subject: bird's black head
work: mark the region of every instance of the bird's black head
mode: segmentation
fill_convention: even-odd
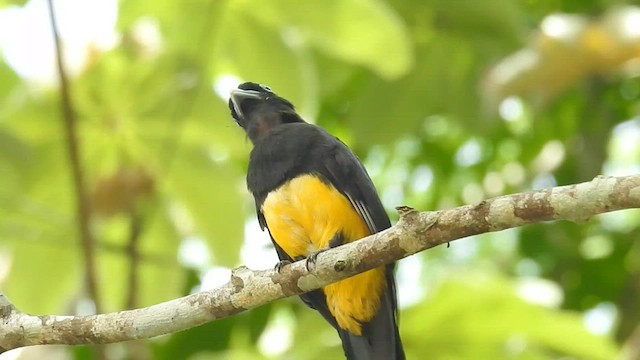
[[[238,125],[244,129],[250,139],[254,142],[273,128],[281,124],[305,121],[296,113],[293,105],[287,100],[278,96],[267,86],[250,82],[246,82],[239,85],[237,89],[232,90],[228,104],[232,116]]]

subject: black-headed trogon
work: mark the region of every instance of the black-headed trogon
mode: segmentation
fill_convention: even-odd
[[[390,227],[390,220],[385,212],[374,186],[363,165],[346,145],[320,127],[307,123],[298,115],[290,102],[274,93],[269,87],[248,82],[231,91],[229,106],[232,117],[242,127],[253,144],[248,167],[247,185],[255,200],[260,226],[268,230],[281,260],[292,261],[303,259],[322,250],[356,240]],[[347,359],[382,359],[387,360],[404,359],[404,353],[397,326],[396,295],[393,272],[394,264],[383,266],[302,295],[302,300],[321,314],[339,333]]]

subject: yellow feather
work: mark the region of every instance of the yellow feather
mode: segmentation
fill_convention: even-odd
[[[370,234],[365,223],[354,209],[348,199],[330,184],[324,182],[316,176],[304,175],[291,180],[274,191],[270,192],[264,202],[261,209],[265,217],[271,235],[276,243],[292,258],[305,257],[311,252],[327,248],[331,240],[338,232],[342,232],[346,242],[357,240]],[[340,327],[356,335],[362,335],[361,323],[370,321],[376,313],[380,305],[380,297],[386,286],[383,266],[327,286],[323,290],[327,299],[328,308]]]

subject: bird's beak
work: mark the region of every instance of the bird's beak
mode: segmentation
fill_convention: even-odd
[[[230,94],[230,98],[233,105],[235,111],[239,116],[244,117],[240,105],[243,100],[248,99],[260,99],[261,97],[259,92],[253,90],[233,89]]]

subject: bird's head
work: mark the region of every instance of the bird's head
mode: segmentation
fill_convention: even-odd
[[[275,94],[270,87],[251,82],[246,82],[239,85],[237,89],[232,90],[228,104],[232,116],[238,125],[244,129],[250,139],[254,142],[273,128],[281,124],[305,121],[296,113],[293,105],[287,100]]]

